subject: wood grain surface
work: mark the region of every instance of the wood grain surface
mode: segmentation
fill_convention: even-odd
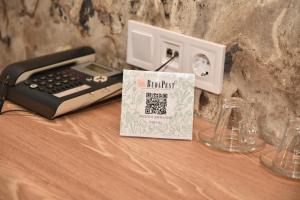
[[[131,200],[135,199],[142,200],[209,199],[268,199],[272,200],[279,199],[300,200],[300,183],[295,181],[277,176],[264,169],[259,163],[259,155],[270,147],[262,151],[246,155],[223,153],[212,150],[195,141],[182,141],[120,137],[119,133],[120,119],[120,102],[116,101],[108,104],[100,104],[60,118],[50,121],[33,114],[17,112],[0,115],[0,200],[7,200],[101,200],[112,199]],[[205,131],[211,131],[212,124],[199,119],[195,119],[194,130]],[[5,109],[16,108],[14,104],[6,103]]]

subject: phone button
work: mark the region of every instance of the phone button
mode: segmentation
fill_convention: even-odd
[[[38,87],[38,85],[36,84],[31,84],[30,87],[32,89],[34,89]]]
[[[92,77],[88,77],[87,76],[86,81],[90,82],[94,80],[93,79]]]
[[[46,86],[48,87],[46,88],[52,89],[54,87],[52,86],[54,85],[50,84]]]
[[[78,80],[74,77],[70,77],[70,81],[73,81]]]
[[[99,75],[101,76],[95,76],[93,79],[93,81],[98,83],[99,82],[106,82],[108,78],[106,77],[108,76]]]

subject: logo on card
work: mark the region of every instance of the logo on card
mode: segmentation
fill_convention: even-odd
[[[137,86],[140,88],[145,88],[146,86],[145,80],[141,79],[138,79],[137,82]]]
[[[174,89],[176,81],[171,82],[163,81],[165,80],[158,81],[146,80],[142,79],[138,79],[137,82],[137,84],[138,88],[145,89],[145,88],[158,89]]]

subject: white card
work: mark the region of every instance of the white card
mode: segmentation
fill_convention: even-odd
[[[120,136],[145,137],[192,140],[193,117],[194,97],[194,88],[195,78],[194,74],[182,73],[160,72],[144,71],[128,70],[124,70],[123,75],[122,105]]]

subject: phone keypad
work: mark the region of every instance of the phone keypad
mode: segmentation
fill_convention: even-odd
[[[67,69],[65,70],[47,72],[49,73],[45,72],[34,75],[29,79],[23,82],[24,84],[25,85],[32,89],[37,89],[42,92],[45,92],[50,94],[54,94],[67,90],[83,85],[85,80],[92,80],[92,77],[85,77],[87,76],[74,71],[74,70]]]

